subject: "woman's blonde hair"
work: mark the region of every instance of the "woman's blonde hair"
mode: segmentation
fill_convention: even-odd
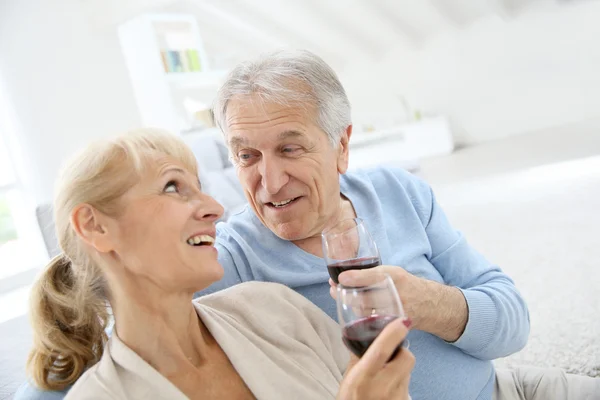
[[[62,390],[77,380],[85,370],[98,361],[103,352],[107,337],[105,330],[109,319],[106,283],[100,270],[73,229],[70,215],[79,204],[87,204],[101,212],[111,216],[118,216],[122,207],[119,203],[121,196],[139,180],[143,169],[158,156],[169,156],[180,162],[192,173],[197,174],[197,167],[194,155],[181,139],[167,132],[151,129],[143,129],[127,133],[114,139],[102,141],[88,147],[65,165],[57,182],[54,203],[54,218],[57,238],[63,253],[52,260],[37,280],[32,289],[30,303],[30,317],[33,329],[33,346],[28,359],[28,371],[39,388],[50,390]]]

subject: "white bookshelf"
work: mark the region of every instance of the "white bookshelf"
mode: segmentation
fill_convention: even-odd
[[[187,98],[198,104],[210,105],[218,89],[225,77],[225,72],[212,70],[204,48],[197,21],[194,16],[185,14],[143,14],[120,25],[118,31],[124,56],[129,73],[142,124],[146,126],[164,128],[176,133],[189,129],[193,124],[183,104],[183,100]]]

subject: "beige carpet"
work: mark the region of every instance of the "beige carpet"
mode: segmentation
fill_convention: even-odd
[[[600,377],[600,264],[598,252],[600,248],[600,156],[595,156],[530,168],[526,167],[503,173],[481,174],[456,182],[434,182],[433,186],[441,203],[455,226],[465,233],[470,242],[491,260],[499,265],[513,278],[529,304],[531,320],[531,333],[529,343],[523,351],[497,362],[502,365],[526,364],[540,366],[557,366],[569,371]],[[430,178],[436,175],[426,168]]]

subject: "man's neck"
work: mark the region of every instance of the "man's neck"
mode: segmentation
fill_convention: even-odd
[[[333,226],[341,220],[349,218],[356,218],[356,212],[350,200],[341,194],[340,195],[340,199],[339,206],[324,228],[325,229],[330,226]],[[301,240],[293,241],[294,244],[303,250],[318,257],[323,257],[323,253],[321,241],[321,231],[312,236]]]

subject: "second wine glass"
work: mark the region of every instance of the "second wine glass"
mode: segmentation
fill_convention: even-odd
[[[358,287],[337,286],[337,308],[339,322],[342,328],[342,337],[345,344],[356,356],[361,357],[385,327],[391,322],[398,318],[405,320],[406,316],[398,293],[391,277],[387,273],[375,275],[369,285]],[[398,347],[391,356],[390,361],[397,354],[404,341]]]

